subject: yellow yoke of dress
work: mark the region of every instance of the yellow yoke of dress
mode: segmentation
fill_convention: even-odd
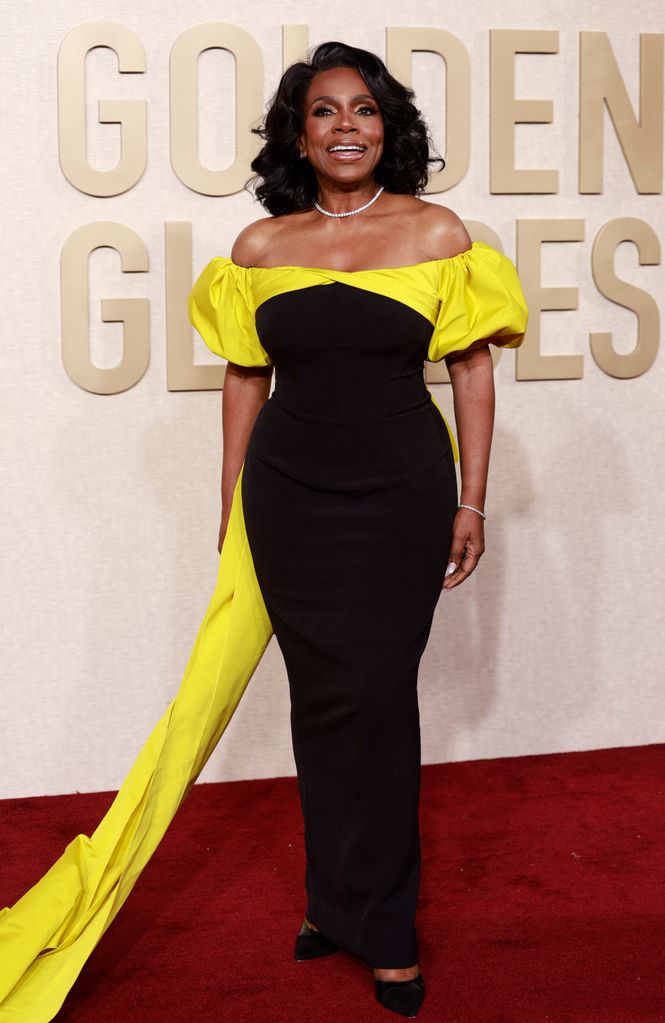
[[[231,362],[245,366],[269,366],[271,361],[258,336],[255,322],[256,310],[269,299],[288,292],[335,282],[381,295],[408,306],[429,321],[433,328],[427,351],[427,361],[435,362],[485,339],[503,347],[516,347],[523,341],[527,312],[518,277],[512,262],[496,250],[480,242],[474,242],[471,248],[453,257],[426,261],[393,268],[366,269],[353,271],[284,265],[272,267],[241,267],[227,257],[214,257],[203,270],[189,298],[190,320],[213,352]],[[458,454],[454,435],[446,421],[456,461]]]
[[[271,361],[256,332],[255,312],[267,300],[283,293],[336,282],[385,296],[409,306],[434,326],[427,353],[428,361],[437,362],[449,354],[467,349],[475,342],[484,339],[505,347],[516,347],[521,343],[526,325],[526,307],[515,268],[508,258],[484,243],[474,242],[471,248],[453,257],[396,267],[350,271],[299,266],[241,267],[227,257],[214,257],[202,271],[189,297],[190,320],[213,352],[232,362],[245,366],[270,365]]]

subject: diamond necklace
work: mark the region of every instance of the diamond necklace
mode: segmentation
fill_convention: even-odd
[[[358,214],[366,209],[373,204],[384,190],[384,186],[381,186],[374,196],[365,204],[357,209],[344,212],[333,212],[323,209],[315,200],[314,205],[319,212],[329,217],[338,218],[342,218]]]

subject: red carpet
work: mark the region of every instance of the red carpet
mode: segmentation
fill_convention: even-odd
[[[652,1023],[665,1020],[665,744],[643,747],[424,766],[421,811],[423,878],[418,921],[422,969],[429,990],[418,1019],[425,1023]],[[374,1002],[370,968],[342,951],[316,962],[294,963],[292,944],[302,919],[304,860],[296,780],[279,779],[196,786],[122,911],[93,954],[57,1018],[60,1023],[125,1021],[136,1023],[338,1023],[389,1023],[400,1018]],[[4,801],[1,821],[0,903],[10,905],[52,862],[75,833],[92,831],[112,798],[109,793]]]

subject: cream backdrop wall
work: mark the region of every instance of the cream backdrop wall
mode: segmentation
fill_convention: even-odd
[[[208,21],[227,21],[251,33],[263,53],[266,100],[281,73],[281,24],[308,24],[310,44],[337,37],[385,55],[385,25],[440,27],[458,36],[470,54],[472,70],[471,164],[462,182],[432,199],[491,226],[514,258],[517,218],[576,218],[584,221],[584,240],[543,246],[543,283],[579,287],[579,309],[542,314],[542,350],[584,356],[582,380],[516,380],[514,352],[505,353],[497,368],[498,414],[488,507],[488,549],[479,571],[464,587],[441,597],[420,676],[424,762],[431,762],[660,742],[665,739],[663,676],[663,358],[634,380],[606,375],[589,355],[589,331],[612,330],[622,353],[634,347],[635,316],[598,294],[591,277],[591,244],[601,226],[618,215],[641,218],[665,239],[662,195],[638,195],[606,118],[604,193],[580,196],[576,187],[579,30],[607,31],[634,105],[639,97],[639,34],[664,30],[657,6],[647,0],[615,0],[607,5],[477,0],[471,14],[465,5],[389,0],[217,4],[195,0],[186,5],[71,0],[54,6],[2,1],[0,44],[2,76],[2,456],[2,725],[0,795],[9,796],[116,788],[176,689],[216,578],[221,396],[215,391],[168,392],[166,384],[164,224],[176,221],[192,223],[194,276],[213,255],[227,254],[239,228],[262,213],[247,193],[215,198],[193,192],[177,179],[169,160],[169,53],[182,31]],[[125,194],[102,199],[83,194],[67,182],[58,164],[56,64],[60,42],[73,27],[96,19],[118,21],[137,35],[146,51],[145,75],[119,75],[114,53],[97,48],[86,57],[88,154],[95,167],[111,168],[119,161],[120,127],[96,122],[98,98],[147,100],[149,161],[143,178]],[[141,237],[149,254],[149,272],[121,275],[117,253],[99,248],[90,259],[91,357],[98,366],[112,366],[122,355],[122,324],[101,322],[98,304],[102,297],[143,296],[150,301],[150,365],[140,382],[120,394],[98,395],[80,388],[67,376],[62,364],[59,259],[65,241],[79,226],[104,219],[126,224]],[[489,191],[489,29],[538,28],[559,31],[559,53],[517,58],[517,96],[554,100],[554,123],[517,127],[517,166],[559,169],[558,195],[491,195]],[[274,638],[230,726],[203,776],[207,780],[293,774],[286,676]],[[201,161],[220,168],[233,160],[233,59],[217,49],[200,56]],[[441,58],[423,53],[414,57],[414,86],[440,147],[445,149]],[[621,246],[616,272],[663,301],[664,266],[638,266],[634,246]],[[450,387],[435,383],[432,394],[450,411]],[[197,361],[213,359],[197,340]]]

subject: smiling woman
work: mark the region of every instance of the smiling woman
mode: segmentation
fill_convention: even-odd
[[[216,258],[203,270],[190,296],[190,318],[210,347],[228,360],[223,406],[222,545],[239,480],[245,526],[257,579],[289,676],[293,744],[305,828],[307,905],[295,948],[296,960],[315,958],[341,947],[373,966],[376,999],[396,1013],[413,1017],[422,1003],[424,984],[418,963],[415,918],[420,875],[419,815],[420,745],[417,675],[439,595],[468,579],[484,551],[484,505],[494,405],[492,366],[487,343],[516,346],[522,339],[527,314],[513,264],[486,245],[473,244],[454,212],[419,199],[433,162],[428,132],[409,90],[391,76],[378,56],[340,43],[325,43],[285,72],[259,133],[265,144],[253,163],[257,197],[273,216],[251,223],[237,238],[230,258]],[[423,361],[446,357],[452,382],[461,453],[462,492],[459,506],[451,436],[423,381]],[[274,393],[269,397],[271,368],[277,369]]]

